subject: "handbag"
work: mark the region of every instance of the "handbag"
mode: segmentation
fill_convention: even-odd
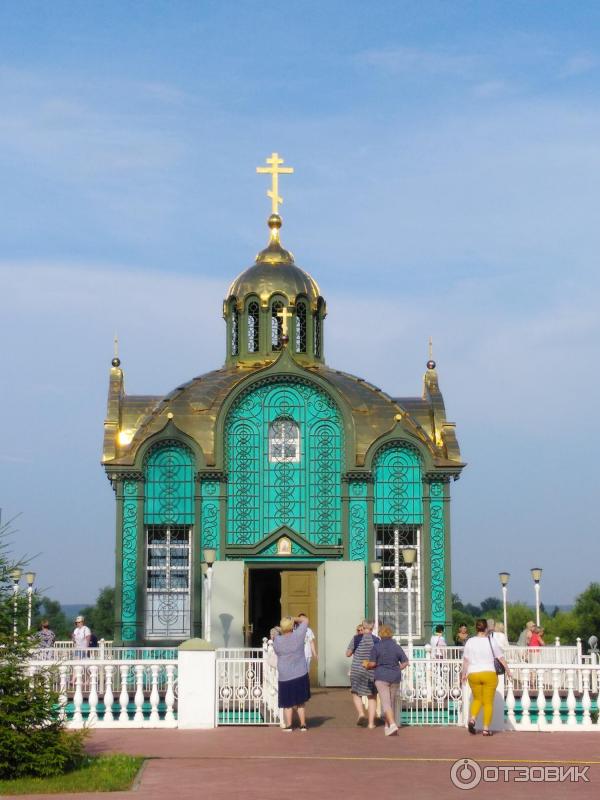
[[[506,670],[501,662],[494,654],[493,646],[492,645],[491,638],[488,637],[488,641],[492,652],[495,671],[497,675],[504,675]]]

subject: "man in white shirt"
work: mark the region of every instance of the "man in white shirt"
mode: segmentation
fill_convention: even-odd
[[[76,625],[72,634],[72,638],[75,648],[75,657],[81,658],[86,656],[86,652],[89,647],[91,632],[89,628],[85,624],[85,620],[83,616],[78,616],[76,619]]]
[[[308,627],[305,635],[304,650],[307,668],[307,673],[310,669],[310,665],[312,657],[318,658],[316,650],[314,633],[310,627]],[[305,614],[302,613],[297,616],[303,619],[307,619]]]
[[[444,637],[444,625],[436,625],[435,631],[430,640],[432,658],[437,659],[443,659],[446,655],[447,644]]]

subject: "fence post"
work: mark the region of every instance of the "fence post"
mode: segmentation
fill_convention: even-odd
[[[178,649],[178,676],[177,680],[178,712],[178,728],[183,729],[189,729],[212,728],[216,727],[216,648],[211,643],[201,639],[195,638],[183,642]]]

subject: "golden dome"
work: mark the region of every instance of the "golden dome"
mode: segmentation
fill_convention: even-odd
[[[306,272],[296,265],[292,254],[281,246],[279,233],[282,223],[281,217],[277,214],[272,214],[267,222],[271,232],[268,246],[257,255],[255,264],[240,274],[230,285],[227,295],[228,299],[234,297],[239,301],[251,294],[257,295],[263,303],[267,302],[269,297],[275,294],[283,294],[290,303],[295,303],[297,297],[301,295],[306,296],[314,308],[321,294],[317,282]]]

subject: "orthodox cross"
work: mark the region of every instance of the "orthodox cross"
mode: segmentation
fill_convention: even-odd
[[[282,334],[284,338],[288,338],[288,320],[293,317],[293,313],[289,311],[287,307],[283,307],[280,311],[277,312],[277,316],[282,320]]]
[[[271,198],[272,202],[272,213],[277,214],[279,205],[283,203],[283,199],[279,196],[278,181],[279,174],[292,174],[295,170],[290,167],[281,167],[285,160],[278,155],[275,151],[271,156],[265,159],[270,166],[266,167],[257,167],[256,170],[258,174],[271,174],[272,178],[272,188],[267,191],[267,196]]]

